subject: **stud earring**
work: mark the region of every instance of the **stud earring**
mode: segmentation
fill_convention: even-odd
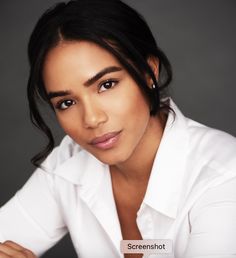
[[[155,89],[156,87],[156,85],[154,83],[152,86],[152,89]]]

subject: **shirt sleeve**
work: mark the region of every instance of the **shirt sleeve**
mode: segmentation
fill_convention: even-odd
[[[185,253],[184,258],[236,258],[236,178],[233,178],[222,184],[207,190],[197,202],[189,213],[190,235],[188,245]]]
[[[7,202],[0,210],[0,241],[11,240],[33,251],[37,256],[41,256],[44,252],[54,245],[67,233],[67,229],[63,220],[62,213],[58,204],[54,188],[53,174],[46,172],[39,167],[33,174],[22,188],[22,189],[17,192],[14,197]]]

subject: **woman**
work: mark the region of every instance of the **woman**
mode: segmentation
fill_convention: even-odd
[[[236,159],[234,154],[236,150],[235,138],[223,132],[209,128],[185,117],[168,96],[166,90],[172,78],[171,67],[167,58],[157,45],[145,21],[131,8],[119,0],[104,1],[98,0],[80,0],[59,4],[46,12],[39,20],[30,38],[28,52],[31,69],[28,85],[28,96],[32,122],[46,134],[49,140],[45,150],[34,157],[32,161],[38,168],[23,187],[0,211],[0,257],[32,257],[39,256],[55,244],[69,231],[76,251],[79,257],[121,257],[120,240],[163,239],[171,239],[173,243],[173,252],[164,257],[219,257],[223,258],[235,257],[236,216]],[[44,121],[37,104],[39,100],[45,101],[54,111],[60,125],[67,135],[55,149],[52,133]],[[129,255],[124,257],[143,257],[139,254]]]

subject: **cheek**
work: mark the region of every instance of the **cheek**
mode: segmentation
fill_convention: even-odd
[[[146,99],[140,91],[138,87],[138,86],[135,85],[130,83],[126,90],[125,87],[124,87],[117,98],[110,102],[110,112],[112,112],[112,117],[114,118],[118,118],[123,121],[120,122],[126,123],[128,125],[139,126],[141,123],[144,127],[150,116],[150,110],[148,101]]]
[[[61,114],[57,114],[57,120],[59,124],[66,134],[70,136],[70,137],[78,142],[78,138],[79,140],[82,136],[82,132],[81,123],[78,115],[74,112],[70,112],[64,111],[68,113],[64,114],[66,113]]]

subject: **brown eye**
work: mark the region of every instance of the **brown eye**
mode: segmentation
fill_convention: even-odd
[[[62,110],[68,109],[69,107],[75,104],[76,103],[72,100],[66,100],[59,102],[56,107],[57,109]]]
[[[111,80],[107,81],[101,84],[99,90],[99,92],[102,92],[110,89],[114,87],[118,82],[114,80]]]

